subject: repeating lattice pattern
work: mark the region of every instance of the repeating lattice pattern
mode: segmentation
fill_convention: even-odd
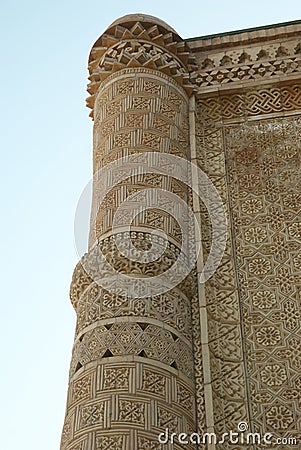
[[[218,271],[218,281],[214,276],[207,284],[206,288],[210,314],[209,323],[209,332],[213,339],[210,345],[212,350],[211,366],[219,379],[212,383],[217,398],[224,398],[226,410],[231,411],[227,406],[233,396],[248,398],[251,409],[249,420],[256,431],[262,434],[268,431],[277,436],[300,438],[300,408],[299,404],[300,374],[300,292],[299,256],[301,243],[299,230],[301,173],[300,168],[300,130],[301,122],[299,116],[268,118],[281,110],[295,110],[298,106],[299,84],[280,88],[258,89],[241,95],[220,97],[217,104],[217,98],[201,99],[198,105],[198,112],[201,119],[198,125],[198,149],[200,162],[224,197],[231,223],[232,241],[225,264]],[[211,236],[207,218],[204,211],[204,253],[208,252]],[[241,122],[240,117],[247,113],[251,116],[256,113],[261,116],[261,121]],[[215,407],[216,423],[220,421],[224,413],[217,401]],[[242,336],[231,323],[236,318],[243,326]],[[244,361],[243,366],[232,366],[235,353]],[[235,423],[235,414],[227,416],[227,424]],[[221,106],[231,103],[231,108],[225,110]],[[233,283],[237,273],[237,282]]]
[[[164,448],[158,441],[157,435],[168,427],[175,431],[179,429],[191,434],[194,430],[194,424],[191,414],[195,400],[193,383],[184,376],[179,375],[176,370],[170,371],[152,364],[145,360],[126,362],[124,356],[111,361],[107,358],[98,360],[87,369],[83,368],[79,370],[71,380],[69,390],[69,411],[66,418],[62,436],[62,446],[69,450],[76,448],[83,450],[94,448],[104,450],[113,448],[129,450],[135,441],[144,448]],[[193,445],[186,448],[192,449]],[[176,445],[174,448],[181,448]]]
[[[298,264],[301,247],[300,220],[301,206],[301,166],[300,159],[301,141],[300,137],[301,121],[299,117],[269,120],[226,128],[226,146],[229,165],[230,186],[237,258],[238,279],[241,290],[249,376],[250,381],[252,413],[257,430],[265,430],[287,436],[299,435],[301,420],[301,412],[299,403],[300,391],[301,346],[300,331],[300,268]]]
[[[224,203],[229,223],[229,236],[225,252],[220,265],[213,277],[205,285],[205,291],[208,319],[208,335],[210,354],[210,364],[215,430],[220,435],[228,429],[236,430],[238,422],[243,421],[248,422],[247,401],[247,394],[244,369],[239,294],[235,273],[235,256],[232,246],[232,231],[230,225],[230,215],[223,137],[223,133],[221,127],[213,122],[208,126],[208,116],[204,116],[209,111],[203,108],[205,101],[201,100],[197,106],[197,113],[207,120],[196,122],[197,159],[202,170],[207,173],[217,189]],[[202,240],[204,259],[208,257],[211,245],[211,225],[205,205],[201,204]],[[207,105],[210,112],[212,103],[210,98]]]

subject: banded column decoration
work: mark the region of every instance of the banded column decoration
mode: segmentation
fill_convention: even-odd
[[[161,195],[163,190],[173,198],[177,195],[185,205],[190,203],[188,186],[172,175],[176,167],[166,166],[164,171],[141,173],[135,165],[135,155],[147,155],[152,152],[154,165],[158,154],[165,153],[189,160],[188,98],[192,90],[189,80],[189,70],[193,60],[184,41],[164,22],[149,16],[132,15],[118,20],[101,36],[92,48],[89,61],[90,80],[88,105],[92,108],[91,116],[94,120],[94,180],[89,251],[76,266],[71,286],[71,300],[77,314],[77,325],[70,371],[66,416],[62,435],[61,450],[152,450],[162,448],[157,436],[168,428],[169,433],[192,433],[197,430],[191,308],[196,291],[196,278],[192,272],[177,285],[171,279],[169,289],[158,286],[148,294],[145,290],[148,280],[159,275],[174,265],[181,252],[183,233],[175,217],[170,214],[166,201]],[[129,257],[135,254],[151,253],[153,246],[161,250],[158,258],[142,259]],[[115,272],[106,286],[102,282],[107,262]],[[127,276],[129,287],[119,286],[121,275]],[[189,265],[189,254],[183,253],[182,265]],[[164,448],[180,449],[182,445],[169,443]],[[126,163],[120,158],[128,158],[133,169]],[[195,449],[195,445],[189,444],[186,449]],[[105,193],[107,181],[111,187]],[[103,200],[99,208],[100,198],[103,193]],[[116,213],[119,219],[114,225]]]

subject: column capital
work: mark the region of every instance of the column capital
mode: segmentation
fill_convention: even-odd
[[[87,106],[92,109],[91,115],[93,119],[93,112],[95,96],[102,82],[110,75],[126,68],[145,68],[163,72],[176,80],[178,84],[184,88],[188,95],[194,90],[194,86],[190,79],[190,73],[196,70],[195,58],[188,45],[176,32],[176,31],[163,21],[155,17],[142,14],[131,14],[118,19],[100,36],[91,49],[88,66],[89,72],[89,78],[88,91],[90,95],[87,100]]]

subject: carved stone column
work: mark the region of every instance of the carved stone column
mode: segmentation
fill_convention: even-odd
[[[165,173],[137,173],[132,158],[133,170],[131,176],[117,179],[98,209],[99,194],[107,180],[102,172],[110,163],[132,155],[163,152],[189,160],[188,98],[192,90],[189,81],[189,64],[193,62],[185,43],[167,24],[152,17],[134,15],[119,19],[101,36],[92,48],[89,62],[90,78],[88,105],[93,109],[91,115],[94,120],[94,185],[89,252],[76,266],[71,286],[71,300],[77,314],[76,333],[71,364],[66,416],[60,450],[150,450],[162,448],[157,436],[167,429],[171,432],[192,434],[197,428],[191,308],[196,289],[196,278],[191,274],[179,284],[163,290],[156,295],[143,293],[143,282],[168,270],[177,261],[184,238],[177,222],[164,208],[159,188],[180,197],[184,203],[189,204],[189,190],[184,183]],[[131,295],[122,288],[118,292],[118,274],[111,285],[102,285],[101,279],[105,274],[99,261],[99,251],[116,272],[132,278],[134,284],[138,273],[142,290],[140,295]],[[132,260],[126,252],[124,241],[139,253],[150,251],[154,244],[162,248],[161,256],[153,261]],[[131,216],[131,211],[150,199],[158,189],[157,204],[144,209],[132,219],[130,231],[126,222]],[[130,195],[130,200],[122,211],[117,228],[113,226],[114,214]],[[109,177],[124,169],[122,164],[105,173]],[[180,444],[169,444],[163,448],[181,449]],[[158,234],[151,239],[153,230],[165,232],[164,238]],[[189,255],[184,254],[183,265],[188,264]],[[195,445],[189,444],[186,449],[195,449]]]

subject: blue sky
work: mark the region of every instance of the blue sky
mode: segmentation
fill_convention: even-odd
[[[301,19],[300,0],[268,0],[203,2],[191,0],[187,2],[169,1],[118,1],[104,2],[91,0],[87,2],[73,0],[44,2],[31,0],[13,1],[0,4],[1,59],[0,84],[1,106],[0,134],[1,152],[1,276],[1,393],[0,422],[2,426],[1,448],[5,450],[58,450],[65,407],[68,374],[75,323],[75,316],[68,298],[71,275],[78,258],[73,244],[73,224],[76,205],[81,192],[91,175],[92,144],[92,124],[85,106],[87,75],[87,60],[91,45],[113,20],[128,13],[142,12],[158,16],[175,28],[182,37],[191,37],[292,20]]]

